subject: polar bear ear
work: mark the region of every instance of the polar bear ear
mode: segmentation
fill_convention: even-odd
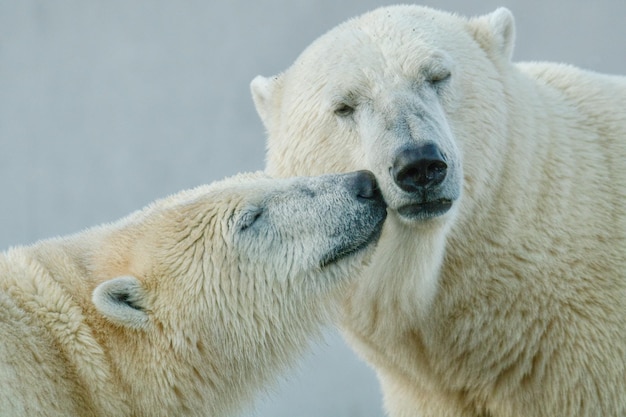
[[[251,81],[250,86],[253,100],[257,111],[266,129],[270,130],[270,123],[273,100],[281,80],[281,76],[265,77],[258,75]]]
[[[475,39],[487,50],[495,50],[507,60],[511,60],[514,48],[515,40],[515,20],[511,11],[507,8],[501,7],[489,14],[470,20],[469,24],[473,32]]]
[[[130,276],[122,276],[104,282],[97,286],[94,291],[92,296],[92,300],[97,310],[108,320],[118,325],[135,329],[141,329],[147,326],[149,319],[148,315],[145,310],[145,291],[140,282],[136,277]]]

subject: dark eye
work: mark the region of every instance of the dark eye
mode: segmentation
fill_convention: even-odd
[[[434,86],[440,85],[447,81],[451,78],[451,72],[449,71],[442,71],[440,72],[434,73],[429,75],[428,80],[428,82],[432,85],[436,85]]]
[[[246,230],[255,224],[258,220],[262,218],[264,211],[263,207],[252,207],[242,213],[238,221],[237,222],[237,226],[240,231]]]
[[[347,104],[343,103],[339,105],[336,107],[335,112],[336,115],[341,117],[345,117],[349,116],[353,114],[355,109],[351,106]]]

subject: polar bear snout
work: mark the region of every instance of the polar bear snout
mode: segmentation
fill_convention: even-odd
[[[402,149],[395,158],[391,171],[394,181],[403,191],[410,192],[420,192],[427,188],[431,188],[441,183],[445,179],[447,172],[447,164],[438,146],[432,143],[428,143],[421,146]]]
[[[444,153],[438,145],[432,142],[428,142],[419,145],[407,146],[401,148],[392,159],[392,164],[389,168],[389,174],[393,183],[402,193],[392,205],[402,217],[408,220],[424,220],[440,216],[448,212],[458,197],[458,185],[456,179],[458,179],[454,164],[449,164]]]
[[[327,237],[330,247],[323,255],[320,265],[324,267],[350,255],[360,252],[378,240],[387,214],[387,205],[373,173],[365,170],[342,174],[333,177],[340,179],[340,186],[344,189],[339,192],[350,199],[342,201],[335,196],[328,211],[329,215],[323,219],[327,232]],[[326,178],[332,179],[332,175]]]
[[[364,170],[358,171],[352,174],[354,177],[352,185],[356,196],[358,199],[369,200],[373,200],[384,203],[383,197],[374,175],[372,172]]]

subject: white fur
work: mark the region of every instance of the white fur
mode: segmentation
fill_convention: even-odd
[[[257,391],[266,391],[278,373],[290,365],[323,323],[331,320],[340,293],[368,256],[386,212],[382,199],[368,198],[369,190],[356,174],[282,180],[272,180],[260,174],[246,174],[170,196],[113,224],[100,226],[69,237],[42,241],[30,247],[14,248],[0,255],[0,413],[4,416],[228,416],[250,403]]]
[[[389,207],[389,217],[374,259],[345,300],[344,333],[356,351],[376,369],[382,385],[387,410],[392,417],[471,416],[626,416],[626,80],[622,77],[602,75],[555,63],[511,63],[515,37],[514,19],[506,8],[473,20],[417,6],[395,6],[376,10],[339,25],[312,43],[286,72],[272,78],[255,77],[251,85],[254,100],[268,133],[267,173],[283,176],[370,169],[376,174]],[[396,186],[390,173],[394,155],[403,145],[435,141],[448,158],[447,190],[457,197],[451,211],[425,221],[409,221],[399,213],[409,197]]]

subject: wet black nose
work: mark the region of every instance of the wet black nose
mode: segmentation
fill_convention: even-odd
[[[413,192],[440,184],[444,179],[447,172],[447,165],[443,156],[439,148],[435,144],[429,143],[421,146],[408,148],[401,151],[397,156],[391,169],[391,173],[396,184],[403,190],[409,192]]]
[[[356,196],[358,198],[370,200],[372,199],[377,200],[382,200],[382,195],[375,178],[374,174],[369,171],[364,170],[353,173],[352,185]]]

